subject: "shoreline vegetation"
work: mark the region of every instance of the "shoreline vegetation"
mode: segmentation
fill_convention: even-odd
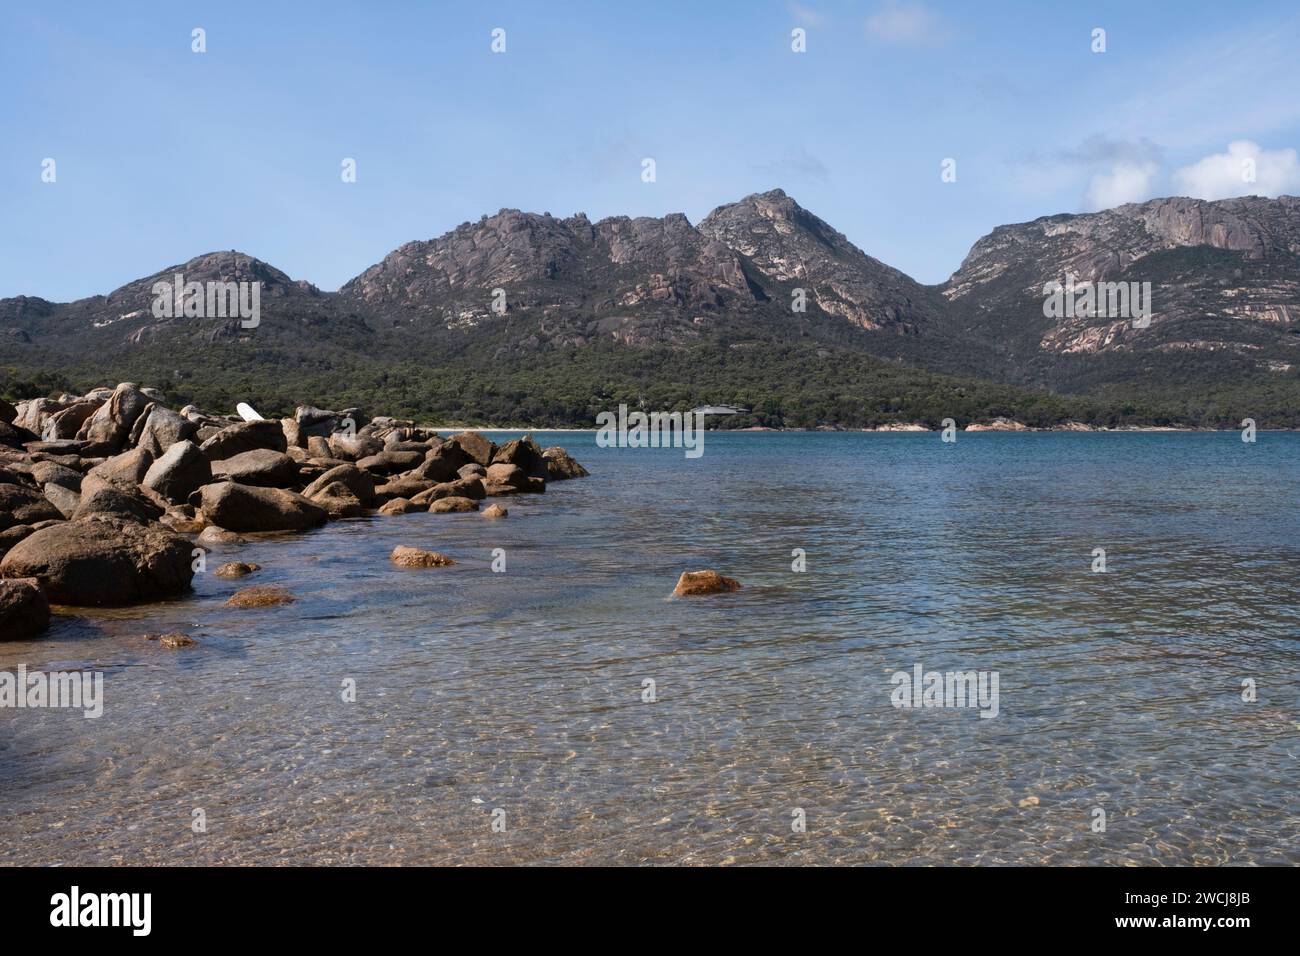
[[[309,360],[287,346],[259,340],[255,349],[248,343],[177,343],[165,357],[138,351],[120,355],[42,353],[23,365],[0,359],[0,397],[14,402],[63,393],[81,394],[104,379],[159,383],[178,407],[229,408],[247,401],[267,416],[291,416],[303,394],[333,409],[369,405],[406,420],[433,421],[445,429],[558,430],[593,428],[599,412],[626,404],[631,409],[684,412],[700,406],[726,405],[750,411],[727,419],[708,418],[709,429],[861,430],[921,424],[938,431],[947,417],[962,427],[1008,419],[1032,428],[1074,427],[1070,423],[1113,430],[1130,427],[1236,430],[1247,417],[1261,430],[1300,428],[1300,381],[1289,375],[1267,379],[1208,380],[1190,369],[1181,386],[1161,382],[1084,394],[1069,394],[938,373],[837,348],[783,344],[733,351],[711,341],[683,349],[602,345],[538,352],[526,356],[470,350],[423,359],[414,353],[392,362],[322,340]]]
[[[24,639],[41,634],[50,626],[50,605],[75,608],[127,606],[188,594],[195,574],[207,571],[207,548],[244,543],[245,536],[309,530],[334,520],[414,513],[478,513],[489,521],[506,517],[509,511],[496,502],[480,509],[485,499],[544,493],[549,482],[584,477],[589,473],[560,446],[543,449],[528,435],[498,444],[475,430],[460,430],[449,436],[410,420],[366,415],[359,407],[333,411],[302,404],[282,419],[264,419],[245,405],[238,416],[210,415],[190,405],[174,411],[159,390],[126,383],[82,393],[36,398],[16,405],[0,399],[0,639]],[[237,606],[271,606],[294,598],[254,586],[234,595]],[[230,562],[213,569],[218,577],[243,577],[261,570],[257,565]],[[172,636],[159,642],[164,647],[187,646]],[[425,558],[428,568],[443,563]]]

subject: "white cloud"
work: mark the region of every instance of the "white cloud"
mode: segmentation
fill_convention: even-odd
[[[1090,211],[1106,209],[1127,203],[1144,201],[1152,196],[1154,182],[1160,171],[1159,164],[1151,161],[1141,162],[1121,159],[1105,170],[1094,172],[1089,181],[1085,194],[1085,201]]]
[[[1276,196],[1288,192],[1300,192],[1300,160],[1295,149],[1265,150],[1253,141],[1239,140],[1230,143],[1226,153],[1213,154],[1175,172],[1174,177],[1180,193],[1191,197],[1212,200],[1248,195]]]
[[[941,18],[919,3],[908,0],[887,0],[886,4],[866,19],[866,29],[869,36],[888,43],[919,45],[939,43],[947,39],[948,30]]]

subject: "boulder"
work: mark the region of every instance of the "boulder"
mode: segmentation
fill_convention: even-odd
[[[548,466],[542,449],[530,435],[522,438],[510,440],[498,448],[492,459],[492,464],[505,464],[519,466],[527,476],[545,479],[549,476]]]
[[[486,477],[487,471],[483,466],[476,463],[471,463],[463,466],[455,473],[461,478],[477,477],[482,478]]]
[[[81,401],[73,404],[45,418],[40,434],[44,441],[75,440],[81,429],[89,418],[95,414],[104,403],[97,401]]]
[[[432,502],[427,510],[431,513],[469,512],[478,510],[479,506],[477,501],[469,498],[457,496],[451,496],[438,499]]]
[[[333,482],[343,482],[363,504],[367,504],[373,500],[375,495],[375,487],[373,478],[353,464],[345,463],[331,468],[322,474],[304,489],[303,494],[309,499]]]
[[[405,514],[428,510],[405,498],[394,498],[384,503],[378,510],[380,514],[387,516]]]
[[[589,472],[575,460],[561,446],[553,446],[544,450],[543,456],[547,464],[547,477],[551,480],[563,480],[588,476]]]
[[[496,504],[492,504],[481,512],[482,516],[489,518],[504,518],[508,516],[508,509]]]
[[[0,531],[0,559],[19,542],[35,531],[30,525],[20,524]]]
[[[328,442],[325,437],[315,436],[310,436],[306,442],[306,449],[310,457],[315,458],[331,458],[332,456]]]
[[[37,578],[53,603],[80,606],[118,606],[177,595],[189,590],[193,574],[190,541],[169,530],[108,516],[95,517],[60,523],[35,532],[13,547],[0,563],[0,578]]]
[[[17,408],[18,414],[12,422],[8,423],[37,435],[43,432],[45,421],[50,417],[66,407],[65,403],[44,397],[40,397],[24,403]]]
[[[286,454],[268,449],[254,449],[212,463],[212,474],[215,479],[226,479],[248,485],[263,487],[288,488],[298,482],[299,464]]]
[[[143,482],[154,460],[151,452],[144,448],[137,448],[109,458],[89,470],[86,477],[97,477],[123,490],[133,491]]]
[[[522,467],[512,464],[497,463],[490,465],[487,469],[486,483],[492,483],[506,485],[522,490],[527,490],[529,485],[528,480],[528,475]]]
[[[215,525],[209,525],[203,529],[196,539],[196,543],[203,547],[213,547],[244,544],[245,539],[238,534]]]
[[[200,449],[210,461],[224,460],[249,451],[264,449],[285,453],[288,446],[282,426],[278,420],[239,422],[225,427],[201,443]]]
[[[36,489],[16,484],[0,484],[0,531],[19,525],[28,525],[45,520],[61,520],[63,516],[56,506]]]
[[[289,452],[296,448],[300,449],[304,447],[306,437],[296,419],[292,418],[284,418],[280,420],[283,432],[285,436]]]
[[[146,449],[156,458],[161,456],[177,443],[191,439],[198,432],[198,427],[194,422],[159,404],[154,404],[141,418],[132,436],[133,444]]]
[[[335,520],[365,516],[366,508],[345,483],[338,481],[334,481],[327,485],[313,496],[311,500],[326,511],[330,518]]]
[[[79,492],[58,484],[50,483],[43,487],[43,494],[48,501],[55,506],[64,518],[69,519],[73,518],[81,504],[81,496]]]
[[[413,498],[422,492],[432,488],[435,483],[426,479],[405,475],[393,479],[386,483],[375,488],[375,497],[382,501],[386,501],[395,498]]]
[[[212,468],[207,458],[192,441],[184,440],[174,444],[150,466],[143,479],[142,485],[168,501],[175,503],[184,503],[198,488],[212,481]]]
[[[724,576],[713,570],[706,570],[695,572],[683,572],[673,592],[673,596],[695,596],[738,591],[742,587],[736,580]]]
[[[486,467],[491,463],[496,447],[491,441],[479,433],[472,431],[465,431],[459,433],[448,440],[443,447],[449,445],[460,449],[468,459]]]
[[[53,484],[75,492],[80,490],[82,479],[82,474],[74,469],[49,460],[43,460],[33,463],[31,475],[40,485],[45,486]]]
[[[261,532],[299,530],[317,526],[325,522],[328,516],[325,510],[302,495],[280,489],[255,487],[234,482],[222,482],[203,486],[199,491],[203,515],[212,523],[234,532]]]
[[[435,482],[444,482],[453,480],[459,476],[459,470],[469,464],[474,464],[478,467],[476,463],[467,463],[464,454],[458,446],[452,447],[445,443],[438,448],[427,453],[424,461],[413,469],[412,474]]]
[[[390,555],[390,560],[395,564],[401,567],[412,568],[429,568],[450,566],[455,563],[449,558],[442,554],[406,546],[397,546]]]
[[[214,573],[217,577],[228,578],[238,578],[246,576],[255,572],[261,569],[260,565],[243,562],[228,562],[218,567]]]
[[[87,454],[111,454],[123,448],[138,418],[152,402],[151,398],[134,384],[124,383],[117,386],[110,398],[89,417],[78,432],[77,438],[87,442]]]
[[[378,453],[361,459],[357,462],[357,466],[372,473],[383,475],[400,474],[423,464],[428,450],[422,447],[419,451],[394,449],[389,447]]]
[[[329,435],[328,445],[331,456],[348,461],[357,461],[377,454],[383,450],[383,444],[380,440],[360,435],[352,435],[342,432]]]
[[[86,518],[92,515],[108,515],[143,523],[154,521],[164,515],[164,510],[139,492],[138,486],[128,486],[112,483],[92,473],[83,482],[79,504],[72,517],[76,519]]]
[[[38,581],[31,579],[0,580],[0,641],[26,639],[41,633],[47,629],[50,621],[50,610],[48,600]]]
[[[18,426],[4,423],[0,423],[0,446],[21,450],[29,443],[40,440],[38,435]]]

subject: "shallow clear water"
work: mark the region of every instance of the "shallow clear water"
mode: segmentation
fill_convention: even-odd
[[[236,558],[264,565],[259,575],[236,582],[199,574],[193,596],[163,605],[62,617],[42,641],[0,644],[0,669],[93,669],[105,672],[105,714],[0,709],[0,863],[998,863],[1299,864],[1300,744],[1300,435],[1265,433],[1251,446],[1233,434],[964,434],[951,446],[934,434],[710,433],[698,461],[677,450],[597,450],[592,433],[537,434],[543,444],[564,444],[594,475],[509,501],[504,522],[469,514],[365,518],[213,552],[208,567]],[[895,709],[889,676],[919,663],[927,670],[998,671],[999,716],[981,720],[976,709]],[[745,583],[739,594],[670,601],[679,572],[713,567]],[[250,583],[286,585],[300,600],[290,607],[238,611],[222,606],[229,593]],[[398,543],[438,549],[459,562],[446,570],[400,570],[386,558]],[[201,646],[169,652],[142,636],[171,629],[192,632]],[[1096,547],[1106,548],[1108,573],[1090,571]],[[491,571],[492,548],[506,550],[506,573]],[[807,572],[791,571],[793,548],[806,550]],[[1243,678],[1257,682],[1258,701],[1241,700]],[[191,832],[193,809],[206,813],[207,833]],[[791,832],[793,810],[804,810],[807,833]],[[1092,831],[1095,807],[1106,810],[1106,832]],[[505,810],[505,832],[491,831],[493,809]],[[340,699],[347,678],[356,681],[356,703]],[[657,701],[642,702],[644,680],[655,680]]]

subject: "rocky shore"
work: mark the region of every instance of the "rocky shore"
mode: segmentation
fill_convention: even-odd
[[[276,420],[206,414],[191,406],[173,411],[160,391],[125,383],[79,396],[34,399],[15,406],[0,400],[0,640],[28,638],[48,628],[51,606],[121,606],[180,595],[191,589],[196,548],[238,540],[242,534],[301,531],[335,520],[365,516],[478,511],[484,498],[543,493],[548,483],[589,474],[560,446],[543,449],[529,436],[497,444],[476,431],[445,436],[409,421],[364,415],[360,409],[326,410],[304,405],[292,417]],[[483,514],[503,518],[507,510],[493,504]]]

